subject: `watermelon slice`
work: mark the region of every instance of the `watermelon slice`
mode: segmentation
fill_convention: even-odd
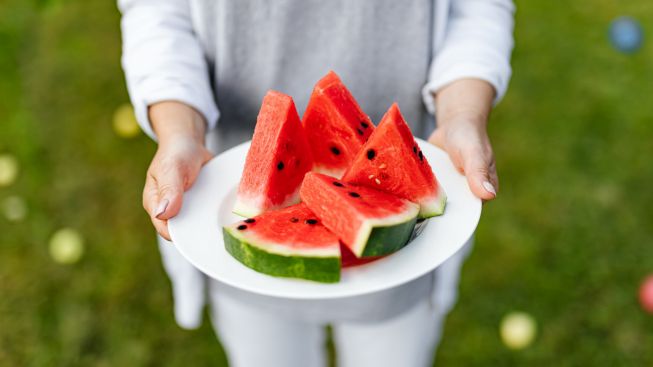
[[[268,212],[256,217],[244,220],[223,228],[224,241],[226,249],[232,256],[245,265],[259,272],[279,277],[298,278],[329,283],[338,282],[340,277],[340,251],[338,238],[322,225],[316,215],[303,204],[297,204],[281,210]]]
[[[443,213],[447,197],[439,184],[429,164],[417,144],[396,103],[389,109],[368,141],[354,159],[352,165],[344,175],[343,180],[355,184],[364,185],[393,194],[416,203],[420,205],[420,218],[427,218],[439,215]]]
[[[361,186],[348,184],[327,175],[311,172],[306,175],[300,190],[301,199],[320,219],[326,228],[337,234],[342,242],[358,257],[382,256],[396,251],[405,246],[410,238],[416,222],[419,210],[419,206],[407,200],[376,190]]]
[[[331,71],[315,85],[303,118],[303,125],[310,143],[315,163],[315,171],[323,173],[340,178],[372,132],[375,128],[370,119],[362,110],[352,95],[335,72]]]
[[[242,216],[252,217],[260,214],[268,210],[279,209],[299,202],[298,191],[305,173],[311,170],[313,165],[312,155],[293,101],[291,97],[277,91],[269,91],[264,98],[258,118],[250,148],[248,152],[238,191],[236,203],[233,212]]]

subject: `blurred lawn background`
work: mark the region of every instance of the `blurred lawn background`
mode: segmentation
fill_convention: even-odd
[[[644,275],[653,272],[653,107],[651,92],[653,85],[653,1],[584,0],[580,1],[518,0],[514,75],[508,95],[491,117],[490,131],[496,151],[502,185],[499,199],[485,207],[475,249],[463,272],[460,302],[450,317],[437,356],[437,366],[653,366],[653,316],[642,312],[637,302],[637,290]],[[0,202],[16,195],[27,201],[28,213],[23,221],[11,221],[0,215],[0,366],[185,366],[226,365],[224,355],[207,321],[199,331],[183,331],[174,324],[169,282],[163,273],[149,220],[141,208],[140,192],[145,172],[156,145],[142,134],[130,140],[117,136],[112,127],[113,112],[128,101],[120,65],[119,15],[112,0],[4,0],[0,5],[0,154],[13,154],[21,168],[15,184],[0,188]],[[532,346],[518,352],[507,349],[500,341],[498,327],[502,316],[513,310],[528,311],[539,323],[539,334]],[[649,33],[641,50],[630,56],[615,51],[607,40],[608,24],[619,15],[633,15]],[[79,262],[68,266],[54,262],[49,253],[48,240],[62,226],[77,229],[85,239],[85,253]]]

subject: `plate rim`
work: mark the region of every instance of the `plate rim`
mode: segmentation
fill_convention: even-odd
[[[454,251],[437,265],[429,269],[414,272],[411,276],[396,282],[388,282],[374,286],[368,287],[361,291],[356,291],[355,289],[345,290],[336,295],[330,294],[321,295],[314,292],[309,294],[301,295],[294,293],[262,290],[251,286],[247,284],[240,284],[230,278],[223,277],[209,269],[206,269],[202,263],[194,260],[194,257],[187,253],[187,246],[174,245],[179,253],[194,267],[210,278],[214,280],[239,290],[248,292],[253,294],[277,298],[301,300],[318,300],[339,299],[366,295],[376,293],[403,285],[415,280],[433,271],[450,259],[463,249],[465,245],[473,236],[480,221],[482,210],[482,200],[472,194],[475,199],[475,215],[472,223],[470,232],[455,251]],[[199,174],[200,176],[206,167],[212,164],[216,164],[220,158],[239,149],[243,149],[251,143],[251,141],[246,141],[235,146],[217,155],[204,165]],[[169,231],[174,243],[175,234],[177,230],[177,216],[168,221],[169,227]],[[420,146],[427,145],[431,148],[438,150],[446,155],[446,152],[422,139],[414,138]],[[297,281],[298,279],[274,277],[281,280]],[[320,283],[313,283],[319,286],[332,285],[336,285],[341,283],[326,284]],[[222,200],[227,193],[222,193],[221,201]],[[271,275],[261,274],[263,275],[273,277]],[[223,240],[220,244],[224,245]],[[382,261],[385,259],[381,259],[377,261]],[[252,271],[256,270],[246,268]],[[471,190],[468,185],[468,190]]]

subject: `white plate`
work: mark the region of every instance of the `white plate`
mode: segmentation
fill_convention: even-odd
[[[330,299],[361,295],[386,289],[403,284],[433,270],[458,251],[473,234],[481,214],[481,201],[472,194],[464,177],[453,166],[446,153],[422,140],[417,141],[448,196],[445,214],[429,220],[422,233],[407,246],[398,252],[378,261],[358,267],[343,269],[340,282],[335,284],[325,284],[308,281],[274,277],[259,273],[241,264],[225,251],[221,226],[243,219],[231,213],[249,144],[244,143],[217,156],[204,166],[192,188],[185,194],[183,206],[179,214],[169,221],[169,230],[174,243],[185,258],[200,270],[209,276],[236,288],[263,295],[294,299]]]

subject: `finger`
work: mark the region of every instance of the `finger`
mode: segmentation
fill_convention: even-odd
[[[447,150],[444,144],[442,135],[440,130],[436,129],[431,135],[428,140],[428,142],[446,151],[455,167],[460,173],[464,173],[463,161],[459,149],[451,150]]]
[[[150,218],[155,228],[159,235],[160,235],[164,238],[169,241],[171,241],[171,238],[168,229],[167,220],[162,220],[154,218]]]
[[[436,128],[433,132],[428,139],[428,142],[444,150],[445,149],[441,130]]]
[[[152,217],[163,220],[167,220],[178,214],[182,204],[182,198],[184,190],[184,175],[181,171],[180,166],[176,162],[163,167],[157,172],[152,175],[156,181],[157,195],[157,204]]]
[[[147,174],[143,191],[142,202],[144,208],[149,215],[153,218],[155,217],[155,211],[158,205],[158,192],[157,188],[156,181],[152,175],[148,172]]]
[[[489,167],[489,173],[490,181],[494,187],[496,192],[498,192],[500,187],[499,182],[495,159],[493,159]]]
[[[168,240],[170,240],[170,236],[167,227],[167,221],[158,219],[156,217],[156,212],[158,204],[158,191],[156,181],[153,176],[148,173],[143,193],[143,205],[145,209],[150,216],[150,218],[157,232],[163,237]]]
[[[493,161],[493,157],[486,157],[480,152],[476,150],[473,150],[463,155],[464,165],[464,170],[471,190],[476,196],[484,200],[491,200],[495,198],[497,194],[496,182],[493,184],[490,172],[490,166]]]
[[[202,152],[202,166],[212,159],[213,158],[213,154],[210,150],[206,149],[203,149]]]

